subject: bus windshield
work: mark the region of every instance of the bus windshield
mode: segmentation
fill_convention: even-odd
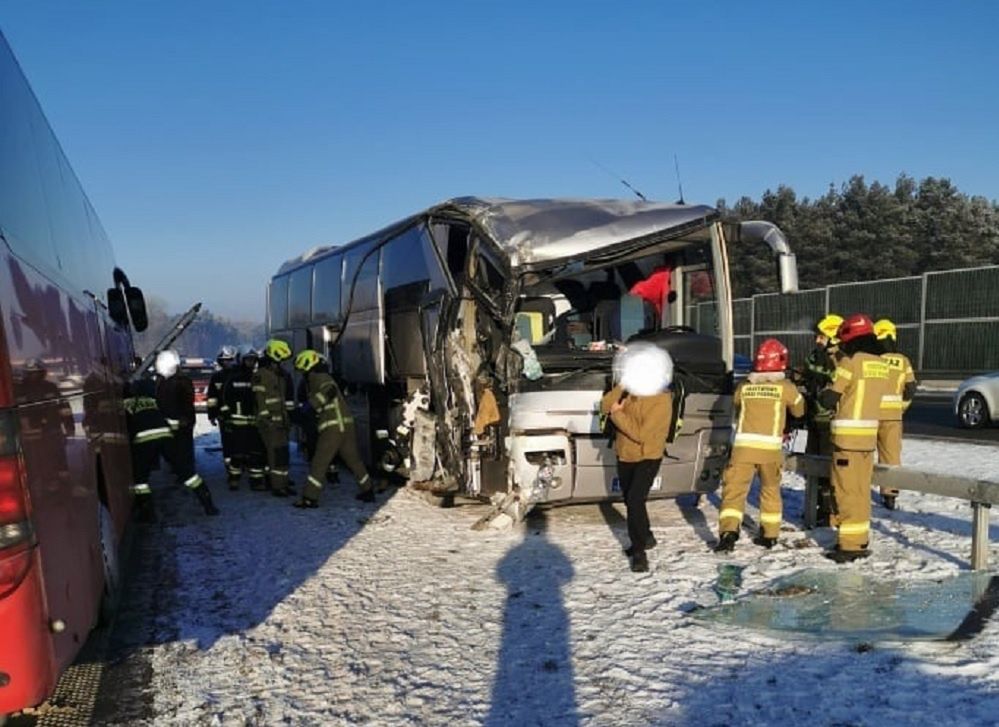
[[[563,277],[554,277],[525,287],[519,303],[515,323],[516,334],[536,346],[580,352],[596,352],[612,350],[634,336],[664,329],[691,330],[708,336],[720,336],[717,315],[717,294],[710,243],[702,242],[685,246],[667,253],[657,253],[604,268],[587,270]]]

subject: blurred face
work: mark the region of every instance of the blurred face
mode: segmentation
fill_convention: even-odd
[[[818,334],[815,339],[816,346],[825,347],[828,345],[830,339],[822,334]]]

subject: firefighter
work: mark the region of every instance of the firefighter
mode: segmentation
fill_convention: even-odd
[[[290,494],[288,485],[289,463],[289,437],[290,421],[287,407],[290,385],[281,368],[281,363],[292,357],[291,349],[285,341],[272,339],[266,343],[263,356],[252,380],[257,414],[257,425],[266,455],[270,488],[273,495],[283,497]]]
[[[839,343],[836,334],[844,319],[840,316],[831,312],[816,323],[815,345],[798,374],[798,381],[804,388],[806,402],[807,454],[825,456],[831,456],[832,448],[829,425],[833,413],[821,405],[818,399],[819,393],[831,383],[835,369]],[[827,477],[818,478],[818,498],[815,522],[819,526],[829,526],[832,513],[836,512],[832,483]]]
[[[826,553],[827,557],[839,563],[849,562],[869,555],[870,525],[870,492],[882,397],[890,391],[889,366],[881,357],[881,349],[875,336],[873,322],[864,314],[855,314],[845,319],[838,332],[841,352],[831,385],[819,393],[819,403],[834,412],[830,427],[833,448],[831,471],[837,509],[834,518],[838,531],[836,549]]]
[[[163,443],[163,452],[179,481],[197,496],[207,514],[216,516],[219,512],[213,503],[210,492],[202,477],[197,473],[194,446],[194,429],[196,416],[194,406],[194,388],[191,379],[180,371],[180,358],[175,350],[165,350],[158,353],[154,364],[155,370],[160,379],[156,387],[156,403],[171,431],[172,437]]]
[[[353,420],[339,387],[322,364],[322,357],[315,350],[307,349],[300,352],[295,359],[295,368],[304,374],[306,381],[306,393],[316,418],[318,435],[310,467],[309,475],[301,497],[293,505],[302,508],[314,508],[318,506],[318,498],[323,486],[323,481],[330,463],[339,456],[354,476],[359,488],[356,498],[365,502],[374,502],[375,496],[372,482],[360,457],[357,444],[357,435]]]
[[[149,483],[149,476],[161,457],[169,459],[174,434],[157,403],[156,383],[148,377],[126,385],[124,404],[129,435],[133,475],[132,491],[138,519],[144,522],[154,522],[156,518],[152,500],[152,493]],[[181,469],[176,469],[178,477],[182,477],[201,502],[206,514],[212,516],[220,514],[213,503],[207,487],[195,473]],[[173,465],[179,467],[183,463]]]
[[[238,483],[242,473],[242,467],[233,460],[233,443],[232,426],[228,414],[229,410],[222,400],[226,379],[234,373],[239,351],[232,345],[223,345],[216,358],[218,368],[212,375],[209,381],[206,402],[206,410],[210,422],[219,427],[224,464],[230,489],[238,489]]]
[[[673,399],[668,387],[672,381],[673,363],[668,353],[649,343],[631,344],[615,358],[614,366],[617,383],[601,400],[600,412],[609,418],[614,428],[614,446],[617,459],[618,480],[626,506],[630,545],[624,552],[631,558],[630,569],[635,573],[648,572],[649,566],[646,551],[657,544],[652,534],[646,504],[647,499],[659,473],[672,417]]]
[[[260,355],[251,347],[245,347],[240,353],[238,363],[222,383],[221,409],[230,428],[231,457],[235,472],[240,476],[244,470],[248,473],[251,490],[265,490],[265,454],[257,427],[256,402],[253,390],[253,378]],[[230,489],[238,489],[239,478],[230,479]]]
[[[781,482],[782,472],[782,445],[787,411],[795,418],[805,414],[805,398],[785,376],[788,365],[788,350],[779,340],[771,338],[762,342],[756,353],[752,373],[737,388],[734,395],[734,405],[739,412],[732,454],[723,476],[721,506],[719,520],[719,541],[713,550],[717,553],[732,551],[739,536],[746,498],[755,475],[760,477],[760,531],[753,543],[769,549],[776,545],[782,520]]]
[[[901,465],[901,458],[903,427],[902,423],[903,415],[913,399],[916,388],[916,380],[911,362],[906,356],[898,351],[896,326],[888,319],[881,319],[874,324],[874,333],[880,344],[882,352],[881,357],[889,366],[890,391],[882,397],[877,441],[878,463],[888,465]],[[890,510],[895,510],[898,491],[890,488],[881,488],[880,493],[883,505]]]

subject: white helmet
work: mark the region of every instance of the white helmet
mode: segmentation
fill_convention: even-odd
[[[158,353],[155,362],[155,370],[158,375],[165,379],[172,377],[176,374],[180,364],[180,358],[178,354],[175,350],[169,349]]]
[[[613,364],[615,381],[631,394],[638,396],[651,396],[662,392],[670,385],[673,375],[673,361],[668,352],[649,342],[636,342],[627,345],[626,349],[616,354]]]

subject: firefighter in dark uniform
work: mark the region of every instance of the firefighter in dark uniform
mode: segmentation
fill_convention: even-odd
[[[244,470],[248,472],[251,490],[265,490],[265,455],[257,428],[256,401],[253,390],[253,377],[256,370],[259,356],[255,350],[247,346],[240,354],[239,363],[224,380],[221,404],[221,409],[231,428],[232,463],[240,473]],[[234,478],[230,482],[230,489],[237,489],[239,480]]]
[[[832,382],[835,369],[839,342],[835,335],[844,319],[836,314],[828,314],[818,321],[816,328],[815,346],[806,359],[803,369],[798,372],[798,383],[803,385],[807,406],[807,429],[808,433],[806,453],[814,455],[832,456],[832,446],[829,426],[833,412],[821,405],[818,394]],[[816,525],[824,527],[830,525],[830,519],[835,510],[835,499],[831,480],[827,477],[818,478],[818,498],[816,518]]]
[[[276,339],[267,341],[262,359],[252,379],[257,413],[257,427],[265,449],[271,493],[283,497],[290,494],[288,486],[289,464],[289,438],[290,420],[287,406],[289,385],[280,364],[291,357],[291,350],[286,342]]]
[[[157,388],[153,379],[145,378],[126,385],[124,405],[131,446],[133,477],[132,490],[139,519],[148,522],[156,520],[148,477],[161,457],[169,460],[174,450],[173,445],[174,434],[157,403]],[[178,477],[198,498],[206,514],[212,516],[220,514],[213,502],[207,486],[193,468],[188,469],[185,460],[174,460],[172,464]]]
[[[300,442],[300,452],[304,451],[306,461],[311,461],[314,454],[318,437],[317,424],[315,414],[308,400],[306,376],[301,376],[295,393],[296,403],[295,423],[299,426],[302,438]],[[331,485],[339,485],[339,478],[336,463],[332,462],[329,466],[325,476],[326,482]],[[320,363],[325,363],[326,359],[320,355]]]
[[[233,443],[232,426],[228,414],[228,409],[223,402],[223,395],[226,379],[233,373],[238,357],[238,351],[234,346],[226,345],[220,349],[216,359],[219,368],[211,376],[208,386],[208,394],[206,398],[206,409],[208,417],[211,423],[219,426],[224,463],[229,483],[238,487],[238,482],[242,473],[242,467],[233,461]]]
[[[340,389],[332,377],[321,364],[322,358],[315,350],[306,349],[299,353],[295,360],[295,367],[306,377],[306,392],[316,418],[318,435],[314,454],[311,460],[309,476],[301,497],[293,505],[303,508],[313,508],[318,506],[318,498],[324,483],[324,478],[330,464],[335,458],[340,457],[354,476],[359,488],[357,499],[367,502],[373,502],[375,498],[372,482],[360,457],[354,423]]]

